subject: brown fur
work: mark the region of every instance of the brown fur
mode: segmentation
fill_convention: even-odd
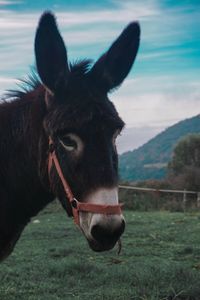
[[[117,130],[121,130],[124,124],[118,115],[114,106],[108,99],[107,94],[110,90],[120,85],[130,70],[136,55],[139,43],[139,27],[136,22],[129,25],[106,53],[91,68],[91,62],[86,60],[78,63],[73,66],[68,66],[65,46],[57,28],[54,16],[47,12],[41,18],[36,34],[35,45],[36,63],[41,83],[34,76],[25,86],[25,90],[11,92],[7,102],[0,103],[0,238],[0,260],[8,256],[12,251],[23,229],[31,219],[37,213],[57,196],[70,216],[71,208],[67,204],[61,183],[54,169],[51,173],[53,187],[49,187],[49,180],[47,171],[48,145],[49,135],[53,139],[56,149],[56,153],[61,165],[64,174],[71,187],[74,194],[80,201],[84,201],[84,196],[99,187],[109,187],[116,186],[118,177],[117,172],[118,165],[116,149],[113,143],[113,136]],[[67,153],[59,143],[59,139],[65,141],[65,137],[68,132],[73,132],[81,138],[84,144],[84,151],[80,158],[75,159],[71,153]],[[46,87],[53,94],[45,100]]]

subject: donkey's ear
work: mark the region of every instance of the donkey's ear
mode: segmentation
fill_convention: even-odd
[[[49,12],[45,12],[40,19],[36,34],[35,41],[35,49],[36,63],[39,75],[44,85],[53,93],[55,89],[56,83],[60,77],[67,74],[68,70],[67,56],[67,52],[62,38],[59,32],[57,27],[56,22],[54,15]]]
[[[101,88],[105,89],[106,92],[120,85],[128,74],[131,68],[136,57],[139,45],[140,37],[140,27],[137,22],[133,22],[128,25],[117,39],[111,46],[107,52],[103,55],[100,58],[93,67],[90,72],[91,76],[95,81],[98,86],[99,84]]]

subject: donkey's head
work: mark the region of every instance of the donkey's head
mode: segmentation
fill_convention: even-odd
[[[58,30],[54,16],[48,12],[42,15],[36,34],[35,45],[36,62],[39,75],[46,90],[45,100],[47,109],[44,125],[46,135],[53,139],[56,153],[65,177],[69,184],[75,196],[80,202],[113,205],[118,204],[118,159],[115,142],[124,125],[114,106],[107,97],[108,92],[120,85],[129,72],[137,54],[140,32],[138,23],[132,23],[127,27],[104,55],[91,67],[89,61],[83,61],[73,65],[68,64],[66,49],[62,38]],[[125,222],[123,216],[119,214],[106,214],[86,212],[80,212],[80,226],[92,249],[96,251],[101,251],[113,248],[123,232],[125,227]],[[54,192],[58,197],[69,214],[71,214],[71,207],[64,199],[62,185],[53,167],[50,175]]]

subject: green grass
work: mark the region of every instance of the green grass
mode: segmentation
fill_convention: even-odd
[[[83,300],[98,299],[109,299],[164,300],[200,300],[200,216],[196,213],[191,214],[160,212],[125,212],[127,223],[126,231],[123,237],[123,245],[122,252],[119,257],[116,250],[99,254],[91,251],[82,235],[70,219],[66,217],[65,213],[59,210],[53,212],[48,208],[37,217],[41,223],[31,223],[25,230],[12,255],[0,265],[0,300],[36,300],[79,299]]]

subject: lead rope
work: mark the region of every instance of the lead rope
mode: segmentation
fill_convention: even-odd
[[[117,243],[117,249],[118,247],[117,254],[120,255],[122,248],[122,243],[120,238]]]

